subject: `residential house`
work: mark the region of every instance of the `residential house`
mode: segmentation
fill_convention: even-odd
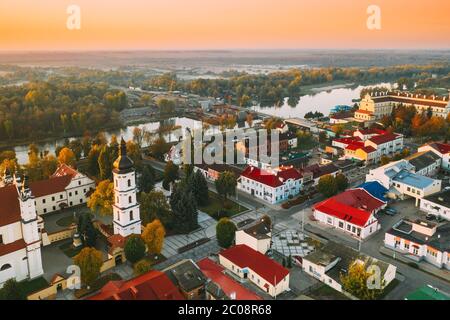
[[[420,209],[428,214],[432,214],[436,216],[450,221],[450,190],[448,190],[443,192],[434,194],[423,198],[420,204]]]
[[[231,165],[225,164],[220,164],[214,163],[212,164],[195,164],[193,168],[194,172],[200,171],[205,177],[205,178],[210,180],[213,181],[217,180],[219,178],[220,174],[226,171],[230,172],[234,174],[237,179],[241,174],[243,170],[237,167]]]
[[[239,283],[225,273],[225,268],[208,258],[204,258],[196,263],[202,272],[208,279],[209,281],[206,286],[206,300],[262,300],[262,298]]]
[[[248,166],[242,173],[237,182],[237,188],[254,196],[272,204],[278,203],[289,199],[299,194],[302,184],[302,175],[294,167],[283,167],[273,170],[262,170],[256,167]]]
[[[219,254],[219,260],[221,265],[242,279],[247,279],[268,294],[274,297],[288,290],[289,290],[289,270],[285,268],[278,263],[259,252],[246,245],[241,244],[222,251]]]
[[[244,228],[236,231],[236,235],[235,240],[236,245],[245,244],[255,250],[264,254],[270,249],[271,243],[271,226],[269,221],[258,220],[258,221],[250,226]]]
[[[435,223],[419,219],[413,221],[405,219],[396,223],[390,230],[386,232],[384,240],[385,246],[399,252],[405,257],[417,262],[422,260],[444,269],[450,270],[450,223],[446,222],[445,224],[439,226]]]
[[[450,144],[441,143],[435,142],[427,144],[426,144],[418,148],[418,152],[430,151],[434,153],[441,158],[441,165],[442,169],[449,171],[450,171]]]
[[[431,151],[423,151],[414,154],[404,159],[414,166],[413,172],[420,175],[425,176],[432,176],[436,175],[441,166],[441,158],[436,154]]]
[[[192,260],[188,259],[184,259],[162,270],[167,276],[180,290],[184,297],[188,300],[201,300],[205,298],[205,287],[207,280],[206,278],[197,265]]]
[[[340,172],[339,168],[332,163],[323,165],[315,164],[306,167],[300,170],[300,171],[304,178],[302,183],[306,186],[317,186],[320,178],[326,175],[331,175],[335,177]]]
[[[314,218],[321,223],[334,227],[341,231],[359,239],[365,239],[380,229],[379,222],[375,215],[378,211],[385,207],[386,203],[374,197],[369,193],[363,189],[351,189],[346,191],[319,203],[314,206],[313,211]]]
[[[412,197],[416,199],[416,206],[420,205],[420,200],[441,190],[441,180],[437,180],[414,173],[414,166],[404,159],[384,165],[375,169],[370,170],[366,177],[366,181],[377,181],[389,190],[388,197],[391,198],[398,198],[403,199],[407,197]]]
[[[100,292],[88,298],[88,300],[184,300],[183,296],[179,290],[163,272],[155,270],[152,270],[144,274],[126,281],[122,280],[116,281],[109,281],[100,291]]]
[[[389,285],[396,275],[396,267],[390,264],[372,257],[364,255],[353,249],[337,243],[329,242],[324,246],[315,250],[315,251],[304,257],[302,267],[305,272],[334,289],[340,292],[345,292],[341,277],[347,275],[349,268],[355,263],[363,264],[366,269],[371,268],[378,268],[380,272],[380,289],[384,288]]]

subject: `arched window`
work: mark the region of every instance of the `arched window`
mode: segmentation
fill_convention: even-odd
[[[132,196],[129,196],[129,203],[132,203]]]
[[[11,268],[12,266],[9,264],[4,264],[0,269],[0,271],[3,271]]]
[[[131,209],[130,214],[130,221],[133,220],[133,212]]]
[[[128,187],[131,187],[131,179],[128,179]]]

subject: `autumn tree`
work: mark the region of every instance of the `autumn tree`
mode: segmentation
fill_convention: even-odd
[[[376,273],[373,271],[369,272],[365,264],[360,261],[353,261],[349,266],[347,274],[341,274],[340,279],[342,283],[342,286],[345,291],[362,300],[374,300],[382,294],[382,288],[384,284],[380,282],[380,288],[369,288],[369,284],[371,281],[371,277]]]
[[[134,264],[135,263],[143,258],[145,254],[146,249],[145,244],[143,240],[139,235],[133,234],[127,238],[124,248],[125,256],[127,260]]]
[[[216,235],[218,243],[221,247],[226,248],[230,247],[233,243],[235,238],[235,233],[237,229],[237,228],[233,221],[232,221],[228,218],[221,218],[217,224],[216,227]]]
[[[151,271],[152,267],[152,264],[148,261],[144,259],[142,259],[135,264],[133,268],[134,274],[135,276],[139,276]]]
[[[142,238],[147,245],[147,249],[149,254],[160,254],[163,246],[165,234],[165,230],[160,220],[156,219],[146,225],[142,234]]]
[[[70,166],[74,166],[76,162],[76,157],[73,151],[70,149],[66,147],[65,147],[63,148],[62,148],[58,155],[58,162],[61,164],[65,164]]]
[[[89,198],[87,205],[94,213],[100,213],[101,215],[105,215],[112,214],[112,206],[114,202],[114,184],[109,180],[102,180],[97,186],[95,190]]]
[[[88,286],[91,286],[94,282],[99,276],[101,267],[103,265],[103,261],[102,252],[92,247],[86,247],[81,250],[79,254],[74,257],[74,264],[80,268],[81,274],[81,281]]]
[[[171,228],[172,221],[172,217],[169,204],[165,195],[161,191],[153,190],[148,193],[140,193],[140,198],[139,200],[140,204],[140,208],[141,218],[144,224],[149,223],[158,218],[164,225],[167,229]]]
[[[338,188],[337,183],[335,177],[329,174],[320,177],[317,188],[319,192],[328,198],[329,197],[336,195],[338,191]]]

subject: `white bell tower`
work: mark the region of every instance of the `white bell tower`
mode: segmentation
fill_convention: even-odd
[[[133,162],[127,155],[126,144],[122,137],[120,145],[120,152],[119,156],[115,161],[113,165],[114,194],[113,217],[114,233],[126,237],[132,234],[141,234],[141,222],[139,205],[137,201],[137,197],[136,176]]]
[[[22,184],[18,188],[19,200],[21,215],[21,223],[23,238],[26,244],[28,271],[29,269],[29,277],[34,278],[43,274],[43,270],[41,252],[41,241],[38,229],[38,217],[36,212],[35,201],[28,184],[28,178],[24,175]]]

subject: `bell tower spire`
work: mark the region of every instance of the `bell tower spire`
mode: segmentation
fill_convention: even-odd
[[[141,234],[141,228],[140,209],[137,200],[136,176],[133,161],[127,156],[126,143],[122,136],[120,144],[119,156],[115,161],[113,165],[114,193],[113,215],[114,233],[126,237],[132,234]]]

